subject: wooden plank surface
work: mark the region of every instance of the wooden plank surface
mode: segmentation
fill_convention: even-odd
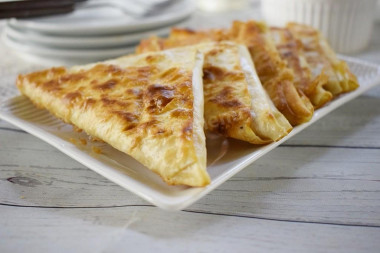
[[[151,207],[87,208],[20,208],[0,206],[1,215],[8,218],[2,224],[0,235],[2,242],[0,246],[3,252],[25,252],[25,249],[39,249],[39,252],[227,252],[345,252],[377,252],[380,246],[378,238],[380,228],[329,225],[274,221],[230,216],[202,214],[187,212],[169,212]]]
[[[288,220],[324,223],[380,226],[380,139],[380,127],[380,113],[379,98],[360,97],[329,115],[299,135],[270,153],[247,168],[204,198],[189,208],[189,210],[222,214],[237,214],[245,216],[281,220]],[[24,206],[63,207],[106,207],[134,205],[147,205],[146,202],[86,168],[42,141],[3,122],[0,126],[0,134],[7,145],[0,145],[0,188],[2,204]],[[331,133],[339,132],[343,121],[346,128],[332,138]],[[357,122],[374,122],[367,128]],[[309,138],[307,145],[303,140]],[[352,132],[357,140],[353,141]],[[325,133],[321,133],[321,129],[325,129]],[[351,141],[347,142],[348,135]],[[373,138],[367,134],[372,133]],[[358,119],[352,115],[358,115]]]

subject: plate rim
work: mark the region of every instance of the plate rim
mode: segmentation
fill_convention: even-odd
[[[130,45],[125,47],[117,48],[97,48],[87,49],[57,48],[46,48],[42,46],[36,45],[29,45],[19,41],[11,39],[4,31],[1,36],[3,42],[9,47],[22,53],[44,56],[50,57],[77,58],[94,58],[115,57],[133,53],[135,49],[135,45]]]
[[[4,33],[9,37],[13,39],[22,40],[27,40],[33,43],[53,47],[69,49],[72,49],[80,47],[93,49],[98,48],[116,47],[127,46],[131,46],[137,43],[142,39],[147,38],[152,35],[156,35],[163,36],[169,34],[171,27],[161,27],[156,29],[133,33],[127,34],[104,36],[93,36],[89,37],[75,36],[57,36],[30,31],[23,31],[17,28],[7,25],[5,25],[3,33]],[[179,26],[183,23],[178,23]]]
[[[195,4],[190,0],[182,0],[176,4],[178,5],[182,4],[184,6],[178,10],[180,11],[173,12],[169,15],[161,15],[155,16],[138,21],[130,21],[125,24],[125,22],[120,21],[113,24],[104,23],[99,26],[99,23],[94,25],[79,25],[73,26],[72,24],[64,25],[58,25],[50,23],[40,23],[33,20],[21,20],[12,18],[7,21],[7,24],[22,29],[27,29],[49,34],[62,35],[103,35],[120,33],[125,32],[132,32],[152,29],[167,26],[188,18],[195,10],[196,8]]]

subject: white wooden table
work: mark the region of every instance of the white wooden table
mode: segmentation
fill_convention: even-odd
[[[69,158],[49,145],[5,122],[0,120],[0,252],[160,252],[380,252],[380,87],[377,87],[335,111],[242,171],[217,189],[184,211],[178,212],[162,211]],[[17,73],[38,69],[37,65],[24,62],[0,44],[0,101],[17,94],[14,82]],[[255,12],[245,11],[241,13],[217,14],[207,17],[199,13],[194,16],[191,23],[193,27],[203,27],[226,25],[233,19],[255,17]],[[355,56],[380,64],[380,24],[376,24],[369,50]]]

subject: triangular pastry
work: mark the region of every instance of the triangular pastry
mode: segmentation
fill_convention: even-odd
[[[309,121],[314,113],[314,108],[309,99],[305,96],[301,90],[297,90],[294,84],[294,72],[286,66],[286,62],[282,60],[273,42],[268,28],[264,23],[252,21],[245,22],[235,21],[230,30],[230,37],[236,41],[247,45],[251,55],[262,84],[275,105],[278,109],[288,120],[293,125],[297,125]]]
[[[323,87],[323,89],[328,91],[334,96],[354,90],[359,86],[357,79],[350,71],[346,63],[338,59],[336,55],[328,44],[325,38],[315,29],[309,26],[295,23],[290,23],[286,26],[291,32],[295,38],[301,42],[306,60],[310,67],[314,76],[321,75],[325,75],[327,79],[327,83]]]
[[[232,42],[222,42],[218,43],[202,43],[197,46],[199,50],[205,54],[203,70],[204,74],[203,78],[205,102],[205,123],[206,129],[226,136],[256,144],[262,144],[278,140],[285,136],[292,128],[284,116],[275,107],[263,88],[257,75],[249,53],[246,47]],[[178,38],[184,38],[182,43],[189,42],[185,37],[189,34],[192,36],[191,43],[208,38],[206,34],[192,32],[176,29],[172,35],[174,40],[163,40],[157,37],[146,40],[144,45],[140,45],[138,52],[153,50],[154,51],[162,49],[166,47],[172,47],[171,43]]]
[[[162,177],[167,183],[175,185],[203,186],[209,183],[210,179],[206,169],[206,154],[203,113],[203,99],[202,76],[203,54],[193,47],[188,47],[159,52],[128,56],[104,62],[83,66],[79,66],[68,69],[61,67],[19,76],[17,82],[18,89],[39,107],[46,109],[59,118],[83,130],[92,136],[101,139],[119,150],[128,154]]]
[[[184,45],[191,45],[207,41],[217,41],[230,40],[247,46],[256,68],[260,81],[278,110],[283,114],[292,125],[297,125],[308,121],[312,117],[314,109],[308,98],[294,87],[294,74],[292,70],[287,67],[285,61],[282,60],[270,36],[269,29],[262,23],[253,21],[243,22],[235,21],[230,29],[221,30],[217,29],[194,31],[186,29],[173,29],[168,38],[164,39],[153,37],[147,40],[141,42],[137,48],[137,52],[155,51]]]
[[[271,27],[270,30],[273,40],[282,59],[286,61],[288,67],[294,71],[294,84],[296,88],[301,90],[310,100],[315,108],[319,108],[321,107],[333,98],[332,93],[324,89],[324,87],[328,81],[328,77],[323,72],[317,73],[311,70],[310,66],[305,57],[301,42],[295,38],[288,28]]]
[[[203,70],[204,74],[203,78],[205,102],[205,120],[207,129],[224,135],[230,137],[256,144],[262,144],[279,140],[286,135],[292,128],[288,121],[275,107],[263,88],[257,75],[249,53],[245,46],[230,42],[219,42],[221,43],[203,44],[199,48],[205,55]]]

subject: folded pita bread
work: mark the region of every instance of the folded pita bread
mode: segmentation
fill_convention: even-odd
[[[230,37],[236,41],[247,45],[256,68],[257,72],[264,87],[275,105],[278,109],[288,120],[293,125],[297,125],[309,121],[313,114],[314,108],[309,99],[305,96],[301,90],[297,90],[294,84],[294,72],[288,68],[286,62],[282,60],[271,37],[268,27],[264,23],[252,21],[245,22],[235,21],[230,30]]]
[[[287,27],[296,39],[298,39],[301,43],[307,63],[311,68],[311,72],[314,77],[322,75],[326,76],[327,82],[321,88],[328,91],[334,96],[354,90],[359,87],[357,79],[350,71],[346,63],[338,59],[336,55],[328,44],[325,38],[315,29],[309,26],[295,23],[289,23]]]
[[[323,72],[319,73],[313,73],[310,66],[307,61],[302,47],[302,43],[293,36],[293,35],[288,28],[271,27],[270,30],[273,40],[282,59],[286,61],[288,67],[294,71],[294,84],[296,88],[301,90],[310,100],[315,108],[320,108],[334,97],[329,91],[324,89],[325,84],[326,86],[329,78]]]
[[[206,128],[214,132],[222,134],[226,136],[256,144],[262,144],[279,140],[286,135],[292,128],[288,121],[275,107],[263,88],[257,75],[249,53],[245,46],[230,42],[222,42],[218,43],[199,44],[199,50],[205,54],[205,59],[203,69],[204,74],[203,78],[205,102],[205,114]]]
[[[275,141],[280,139],[287,134],[292,128],[284,116],[275,107],[263,88],[257,75],[249,53],[246,47],[232,42],[221,42],[217,43],[202,43],[197,45],[198,49],[205,54],[205,58],[203,70],[204,74],[203,78],[205,102],[205,115],[206,129],[226,136],[256,144],[262,144]],[[153,37],[138,46],[138,52],[155,51],[187,43],[198,43],[196,42],[210,39],[208,33],[190,31],[186,29],[182,30],[176,29],[172,31],[169,39],[165,40],[157,37]],[[218,34],[214,37],[220,37],[221,32],[217,31],[211,32],[209,34]],[[187,35],[192,38],[187,40]],[[175,43],[178,39],[179,43]]]
[[[167,183],[175,185],[203,186],[209,183],[210,179],[206,169],[206,154],[203,113],[203,99],[202,76],[203,55],[194,47],[188,47],[158,52],[124,57],[91,65],[79,66],[68,69],[62,67],[54,68],[19,76],[17,80],[17,86],[22,93],[28,97],[39,107],[47,109],[54,115],[68,123],[82,129],[90,135],[106,142],[115,148],[131,156],[162,177]]]
[[[247,46],[256,68],[258,75],[263,86],[276,107],[287,119],[293,125],[297,125],[308,121],[312,117],[314,109],[312,104],[302,91],[296,89],[294,85],[294,74],[292,70],[287,67],[286,62],[282,60],[270,36],[269,30],[264,23],[252,21],[244,22],[235,21],[230,29],[225,30],[215,29],[199,31],[194,31],[186,29],[174,29],[167,39],[163,39],[154,37],[144,41],[137,47],[137,52],[155,51],[184,45],[191,45],[207,41],[217,41],[230,40]]]

